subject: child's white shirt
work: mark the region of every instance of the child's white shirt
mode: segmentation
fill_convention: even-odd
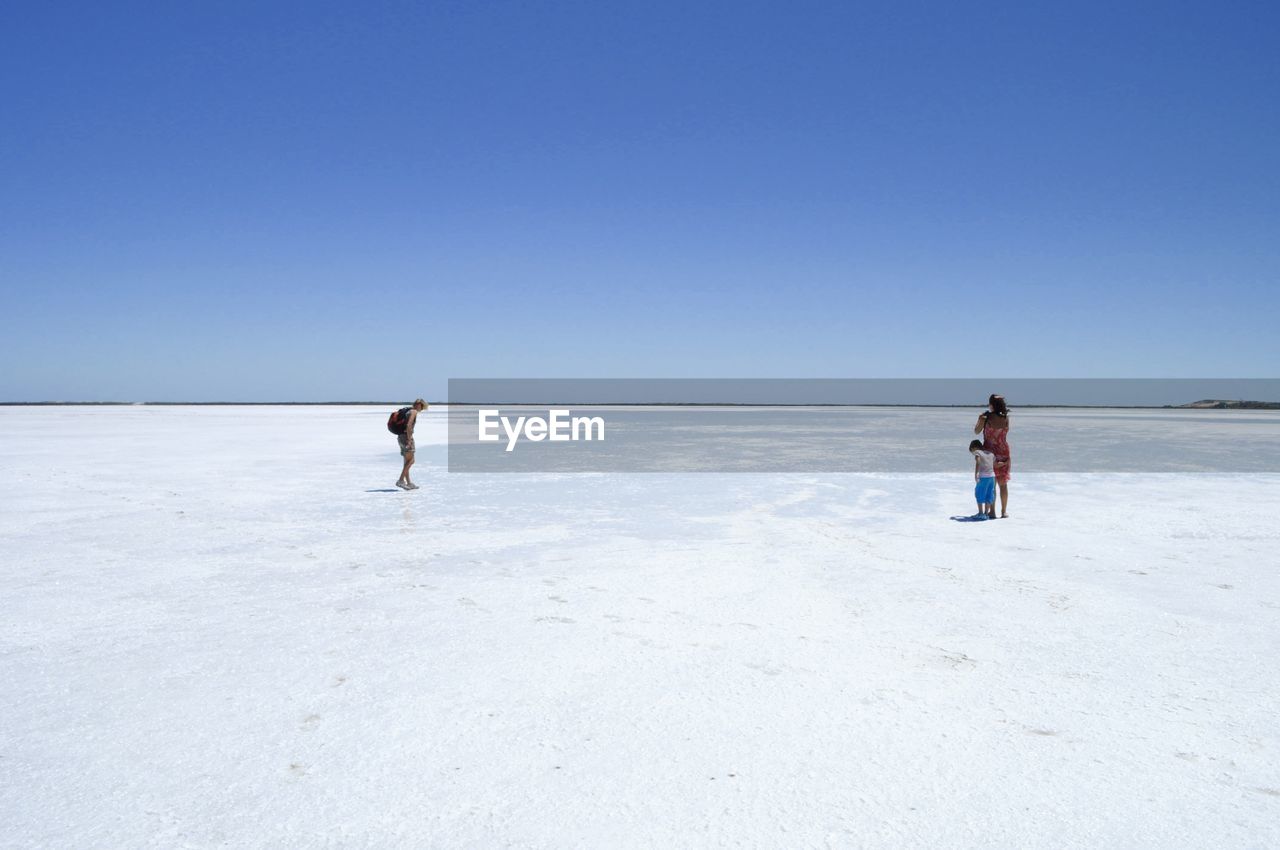
[[[993,453],[981,449],[977,449],[972,452],[977,460],[979,478],[995,477],[994,469],[995,457]]]

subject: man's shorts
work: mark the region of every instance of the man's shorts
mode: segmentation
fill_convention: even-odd
[[[405,435],[398,435],[398,441],[400,449],[400,453],[404,456],[413,453],[415,450],[415,446],[412,437]]]
[[[979,479],[975,488],[975,495],[976,501],[980,504],[994,503],[995,497],[995,477],[984,477]]]

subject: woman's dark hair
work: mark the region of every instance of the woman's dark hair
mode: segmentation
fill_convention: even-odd
[[[993,408],[994,415],[1007,417],[1008,413],[1008,408],[1005,400],[1003,396],[996,394],[991,394],[987,403]]]

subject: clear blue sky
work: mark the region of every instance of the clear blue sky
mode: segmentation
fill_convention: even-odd
[[[1273,3],[496,3],[52,3],[6,4],[0,18],[0,399],[300,400],[441,397],[448,377],[604,377],[1278,376],[1280,362],[1280,7]]]

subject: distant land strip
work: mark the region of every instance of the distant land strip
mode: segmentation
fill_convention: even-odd
[[[324,401],[320,402],[274,401],[261,402],[249,401],[8,401],[0,402],[0,406],[344,406],[404,406],[405,402],[401,401]],[[446,404],[446,402],[429,402],[429,404]]]
[[[1263,409],[1267,410],[1280,409],[1280,402],[1252,401],[1239,401],[1206,399],[1177,406],[1181,409]]]
[[[726,407],[831,408],[928,408],[965,409],[981,406],[976,404],[879,403],[743,403],[721,402],[567,402],[429,401],[431,405],[522,407],[571,406],[586,407]],[[0,402],[0,407],[118,406],[404,406],[404,401],[332,401],[312,402],[290,401],[11,401]],[[1268,401],[1207,399],[1178,405],[1054,404],[1010,404],[1011,409],[1041,409],[1196,410],[1280,410],[1280,402]]]

